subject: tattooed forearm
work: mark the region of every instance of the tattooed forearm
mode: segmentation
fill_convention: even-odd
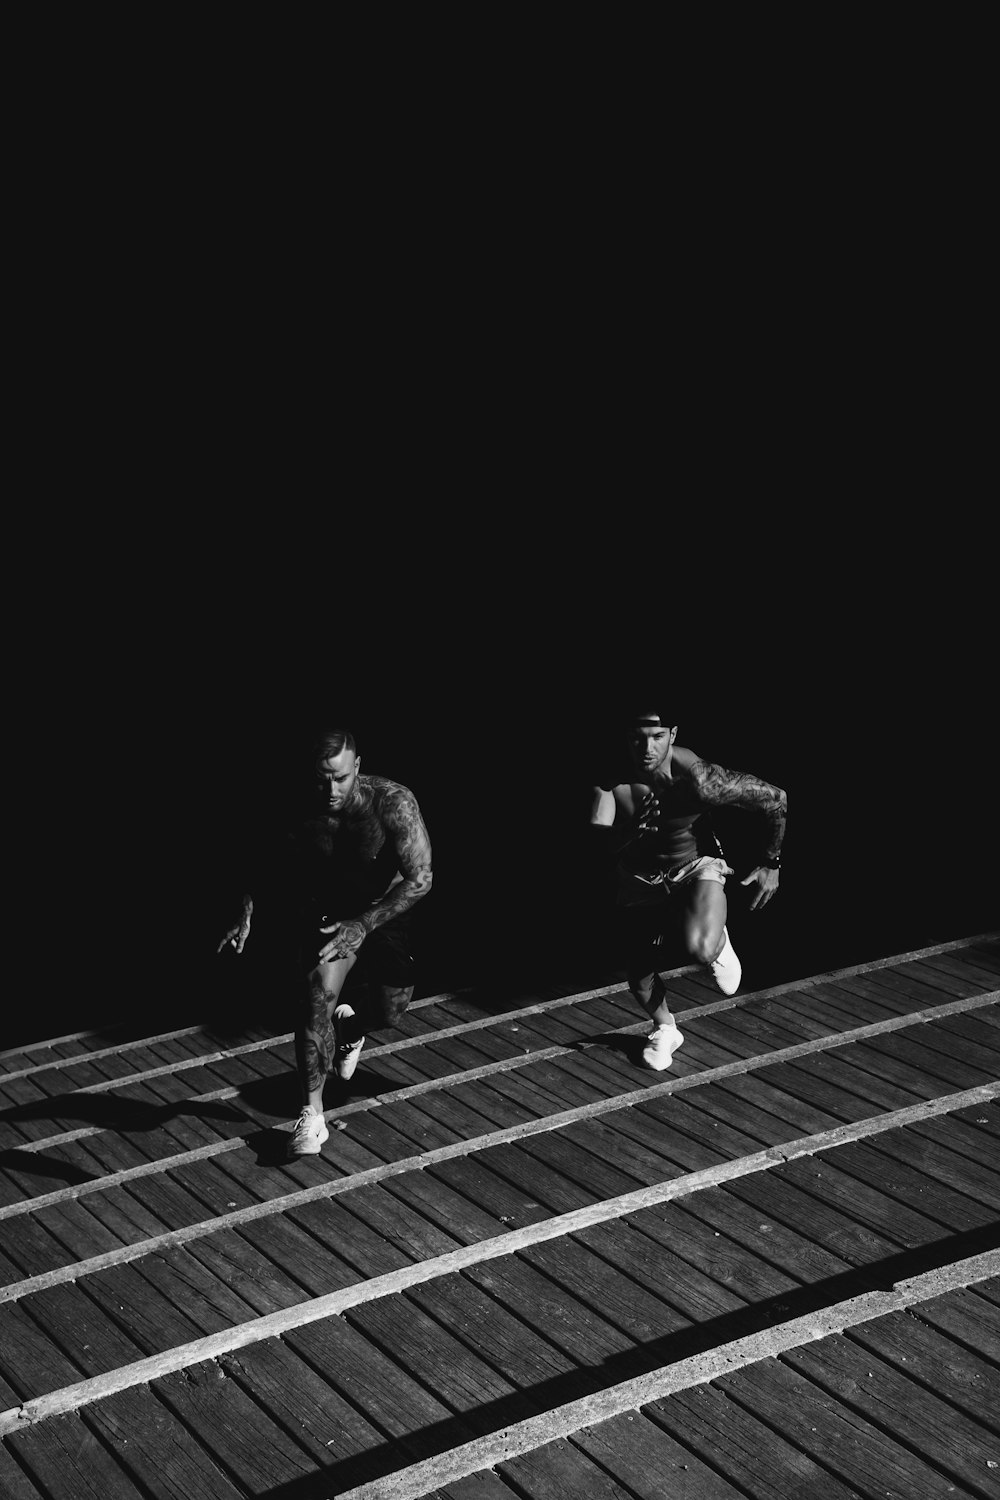
[[[734,805],[761,813],[765,819],[767,830],[765,857],[777,857],[783,841],[787,810],[787,796],[783,790],[750,774],[729,770],[717,764],[698,761],[691,767],[691,775],[702,801],[708,805]]]
[[[416,799],[406,787],[393,786],[383,805],[382,818],[387,834],[394,842],[403,879],[389,890],[364,916],[365,925],[371,930],[393,919],[409,909],[431,889],[433,879],[430,841]]]

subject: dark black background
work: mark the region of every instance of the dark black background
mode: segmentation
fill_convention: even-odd
[[[678,502],[666,476],[643,497],[606,492],[486,504],[471,490],[446,504],[361,493],[327,476],[328,494],[291,526],[276,493],[230,509],[232,531],[201,531],[194,511],[145,514],[133,545],[104,560],[86,530],[83,570],[64,546],[44,640],[22,636],[31,680],[19,724],[11,942],[24,959],[8,1008],[8,1037],[21,1041],[140,1017],[157,1029],[253,1010],[288,1025],[289,995],[272,970],[265,923],[240,963],[213,951],[241,895],[243,849],[304,773],[304,737],[319,719],[352,727],[366,768],[408,783],[418,796],[434,843],[436,886],[422,907],[422,991],[475,984],[510,998],[552,981],[594,987],[617,972],[604,914],[586,874],[584,841],[591,787],[613,746],[613,712],[632,684],[650,684],[674,701],[681,743],[787,788],[789,815],[781,889],[767,912],[749,914],[746,893],[730,880],[730,929],[750,985],[761,985],[996,927],[994,761],[983,537],[900,519],[880,534],[858,513],[780,519],[754,485],[744,503]],[[733,811],[720,820],[724,847],[742,877],[756,856],[758,825]]]
[[[786,787],[790,814],[780,892],[755,916],[733,880],[731,933],[754,985],[996,927],[994,544],[987,519],[993,464],[979,355],[983,237],[973,170],[916,142],[873,164],[871,139],[816,132],[800,156],[783,125],[763,156],[720,142],[706,175],[693,159],[668,247],[648,189],[615,155],[575,152],[522,182],[497,173],[511,146],[457,180],[386,153],[410,188],[404,201],[362,170],[353,201],[382,194],[379,214],[344,216],[335,252],[314,196],[300,208],[284,159],[248,156],[187,177],[175,169],[198,143],[165,136],[128,189],[59,142],[48,163],[74,225],[72,257],[39,235],[24,284],[34,327],[22,374],[28,477],[6,526],[7,1034],[12,1042],[142,1017],[161,1028],[261,1003],[283,1027],[288,1000],[251,949],[242,970],[213,953],[240,893],[240,848],[297,775],[302,734],[317,717],[348,723],[370,768],[411,785],[424,809],[435,849],[436,887],[424,905],[423,988],[482,983],[512,994],[551,980],[596,983],[615,963],[581,860],[590,789],[620,691],[635,679],[672,696],[682,744]],[[755,854],[749,824],[724,818],[723,843],[742,875]]]

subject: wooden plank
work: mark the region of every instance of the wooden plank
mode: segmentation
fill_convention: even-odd
[[[745,1101],[793,1126],[797,1134],[804,1135],[832,1128],[841,1122],[841,1117],[819,1108],[812,1100],[806,1101],[790,1094],[768,1082],[761,1074],[744,1073],[726,1078],[705,1086],[733,1096],[739,1101]],[[700,1089],[693,1092],[695,1103]]]
[[[828,1065],[831,1054],[824,1053],[822,1067],[802,1066],[805,1062],[813,1060],[800,1057],[793,1063],[768,1064],[753,1075],[763,1083],[801,1103],[813,1106],[841,1121],[850,1121],[871,1117],[881,1112],[880,1104],[859,1094],[846,1086],[856,1081],[853,1075],[844,1075],[843,1070],[836,1067],[836,1058],[832,1065]],[[907,1104],[917,1097],[911,1094],[907,1096]]]
[[[911,1309],[912,1314],[971,1351],[1000,1366],[1000,1308],[977,1293],[981,1285],[973,1290],[955,1291],[919,1304]]]
[[[209,1237],[193,1240],[183,1247],[192,1258],[200,1263],[217,1278],[226,1282],[252,1307],[259,1317],[296,1304],[306,1299],[307,1292],[304,1287],[236,1231],[223,1229]]]
[[[8,1386],[16,1392],[19,1400],[33,1397],[79,1380],[84,1372],[63,1353],[20,1305],[8,1305],[0,1308],[0,1375]]]
[[[599,1119],[578,1122],[565,1128],[562,1133],[565,1139],[599,1157],[615,1163],[616,1167],[636,1181],[645,1184],[661,1182],[682,1174],[683,1168],[671,1160],[664,1151],[651,1149],[616,1127],[617,1115]]]
[[[631,1355],[635,1349],[635,1342],[569,1290],[534,1267],[523,1257],[511,1254],[470,1268],[463,1274],[520,1320],[535,1327],[579,1366],[599,1371],[616,1357]]]
[[[399,1464],[400,1455],[394,1444],[387,1444],[384,1430],[378,1426],[378,1412],[369,1420],[281,1340],[271,1339],[224,1357],[220,1362],[224,1371],[287,1433],[303,1447],[325,1479],[326,1493],[334,1496],[349,1487],[384,1475]]]
[[[20,1307],[38,1326],[54,1347],[64,1352],[85,1375],[92,1376],[131,1363],[152,1351],[140,1343],[141,1333],[126,1313],[123,1319],[131,1324],[129,1333],[109,1315],[105,1308],[74,1285],[60,1285],[33,1294],[23,1299]],[[178,1321],[186,1330],[186,1339],[197,1335],[194,1326],[177,1314]],[[37,1385],[42,1368],[28,1372]],[[136,1278],[130,1267],[125,1267],[120,1272]],[[168,1347],[173,1340],[168,1337],[159,1347]]]
[[[789,1230],[807,1230],[809,1238],[824,1249],[851,1265],[866,1265],[892,1257],[899,1253],[899,1243],[857,1222],[851,1214],[842,1212],[827,1202],[818,1200],[773,1171],[735,1180],[727,1184],[726,1191],[749,1204]]]
[[[691,1448],[676,1441],[644,1413],[622,1414],[592,1427],[584,1428],[570,1439],[573,1446],[581,1448],[613,1476],[627,1486],[626,1493],[642,1500],[662,1500],[666,1493],[674,1500],[740,1500],[745,1492],[736,1488],[713,1467],[702,1461]]]
[[[799,1125],[782,1118],[750,1101],[716,1085],[709,1084],[686,1093],[684,1102],[694,1109],[706,1114],[711,1120],[729,1127],[761,1144],[773,1144],[797,1138],[803,1133]]]
[[[472,1244],[504,1232],[504,1223],[500,1218],[484,1211],[473,1202],[427,1172],[422,1171],[402,1175],[387,1182],[383,1190],[388,1197],[418,1210],[424,1216],[453,1235],[458,1243]]]
[[[636,1114],[647,1115],[672,1130],[676,1130],[707,1145],[722,1158],[733,1158],[754,1153],[761,1149],[761,1142],[748,1134],[709,1117],[691,1105],[680,1094],[658,1098],[650,1098],[635,1107]]]
[[[1000,1062],[1000,1031],[986,1022],[987,1009],[975,1013],[955,1016],[950,1019],[949,1031],[974,1041],[983,1049],[984,1055],[996,1054]]]
[[[8,1439],[11,1450],[49,1500],[147,1500],[148,1492],[138,1487],[124,1470],[119,1461],[74,1413],[52,1419],[41,1427],[27,1430]],[[220,1500],[225,1500],[227,1490],[219,1490]]]
[[[783,1436],[780,1429],[765,1424],[713,1385],[702,1384],[655,1402],[643,1409],[645,1415],[717,1469],[736,1486],[738,1492],[758,1500],[788,1500],[791,1495],[806,1500],[857,1500],[858,1491],[848,1486]]]
[[[835,1065],[840,1060],[847,1062],[852,1068],[884,1080],[916,1097],[927,1099],[934,1098],[947,1090],[948,1086],[939,1073],[928,1067],[926,1061],[926,1049],[921,1049],[919,1061],[906,1051],[894,1034],[890,1048],[877,1048],[866,1042],[856,1042],[827,1055]],[[871,1043],[880,1038],[870,1038]]]
[[[873,1150],[879,1158],[892,1157],[897,1163],[906,1163],[917,1168],[927,1177],[933,1179],[933,1195],[939,1203],[945,1199],[950,1185],[957,1189],[954,1199],[954,1212],[968,1214],[968,1201],[977,1201],[985,1209],[988,1204],[995,1212],[1000,1206],[1000,1174],[955,1152],[936,1142],[904,1130],[888,1132],[884,1138],[873,1144]],[[964,1203],[959,1195],[965,1195]]]
[[[993,1221],[995,1215],[983,1204],[942,1182],[934,1180],[906,1161],[906,1152],[882,1151],[869,1143],[861,1143],[824,1153],[824,1160],[857,1178],[884,1195],[896,1199],[957,1233],[981,1227]]]
[[[589,1500],[632,1500],[636,1492],[626,1488],[602,1466],[595,1464],[574,1444],[565,1439],[559,1439],[499,1466],[500,1477],[509,1479],[528,1500],[573,1500],[583,1495]],[[672,1499],[679,1492],[671,1490]],[[647,1488],[643,1493],[652,1494]]]
[[[273,1218],[251,1221],[240,1226],[239,1235],[292,1277],[313,1297],[353,1284],[359,1279],[358,1266],[335,1248],[344,1241],[335,1235],[344,1221],[355,1231],[358,1250],[364,1253],[369,1237],[363,1226],[343,1209],[340,1204],[326,1203],[320,1210],[318,1205],[305,1205],[300,1209]]]
[[[871,974],[861,975],[837,981],[838,987],[854,993],[871,996],[876,999],[886,998],[887,1002],[895,1000],[903,1010],[911,1012],[939,1004],[945,992],[930,984],[911,977],[905,978],[887,969]]]
[[[950,993],[986,992],[998,988],[996,973],[987,967],[980,968],[966,952],[958,962],[950,955],[932,956],[919,961],[914,971],[926,975],[941,976],[927,981],[939,985]]]
[[[410,1300],[447,1333],[449,1350],[454,1340],[476,1359],[482,1360],[515,1388],[530,1393],[532,1407],[537,1410],[550,1402],[551,1389],[577,1388],[577,1363],[533,1327],[515,1316],[461,1274],[436,1279],[412,1289],[403,1300]],[[410,1367],[426,1381],[427,1371]]]
[[[997,1066],[1000,1062],[1000,1049],[985,1044],[981,1039],[973,1039],[963,1036],[952,1024],[957,1018],[950,1017],[943,1021],[926,1023],[921,1029],[920,1041],[930,1048],[956,1060],[973,1064],[983,1068],[994,1078],[997,1073]],[[988,1036],[992,1033],[1000,1044],[1000,1033],[988,1027],[981,1028]]]
[[[983,1427],[1000,1434],[1000,1377],[994,1365],[971,1354],[967,1348],[931,1328],[910,1311],[889,1314],[850,1331],[849,1340],[874,1353],[908,1379],[921,1385]]]
[[[212,1271],[187,1248],[181,1245],[150,1255],[134,1264],[135,1272],[161,1296],[180,1309],[202,1336],[253,1318],[259,1309],[240,1294],[237,1286]],[[88,1284],[95,1278],[87,1278]]]
[[[708,1188],[672,1205],[684,1218],[680,1221],[696,1220],[775,1268],[801,1286],[841,1278],[852,1271],[852,1265],[806,1235],[802,1226],[791,1228],[723,1188]]]
[[[853,1145],[832,1153],[824,1153],[815,1157],[802,1157],[774,1170],[772,1175],[808,1191],[824,1203],[843,1208],[855,1222],[893,1239],[908,1249],[933,1242],[941,1237],[940,1225],[934,1220],[901,1202],[865,1185],[858,1176],[834,1165],[830,1157],[835,1155],[838,1161],[848,1161],[859,1148]]]
[[[646,1221],[642,1230],[636,1230],[634,1217],[625,1220],[599,1224],[580,1232],[576,1237],[580,1243],[616,1265],[638,1284],[664,1300],[692,1323],[702,1323],[745,1310],[745,1300],[724,1285],[710,1277],[669,1249],[657,1232],[659,1225],[655,1219]]]
[[[4,1495],[4,1500],[46,1500],[41,1491],[35,1486],[7,1448],[0,1446],[0,1494]]]
[[[624,1224],[648,1237],[745,1302],[758,1303],[768,1299],[776,1299],[799,1289],[801,1278],[793,1279],[753,1252],[743,1243],[710,1226],[677,1203],[667,1203],[630,1215]],[[692,1195],[692,1203],[701,1195]]]
[[[929,1500],[955,1500],[952,1483],[909,1450],[841,1404],[832,1403],[826,1392],[780,1361],[769,1359],[718,1381],[719,1388],[757,1420],[767,1424],[850,1487],[869,1497],[886,1493]]]
[[[161,1500],[241,1500],[244,1492],[236,1488],[228,1477],[164,1404],[147,1388],[140,1387],[117,1394],[86,1409],[82,1421],[110,1447],[120,1463],[145,1492]],[[48,1424],[33,1430],[42,1442]],[[53,1419],[61,1423],[73,1420],[67,1417]]]
[[[245,1392],[238,1382],[228,1377],[221,1365],[210,1360],[186,1371],[168,1375],[155,1382],[155,1393],[197,1438],[213,1460],[255,1495],[316,1474],[316,1464],[309,1454]]]
[[[538,1410],[534,1401],[497,1370],[426,1313],[408,1296],[385,1298],[353,1309],[345,1316],[348,1323],[366,1336],[382,1353],[388,1355],[411,1378],[419,1381],[475,1434],[490,1433],[505,1422],[528,1416]]]
[[[597,1155],[576,1144],[569,1136],[567,1130],[525,1137],[520,1148],[529,1156],[600,1198],[609,1198],[633,1191],[640,1184],[640,1179],[603,1160]]]
[[[195,1313],[205,1311],[205,1303],[190,1290],[182,1302],[175,1301],[170,1291],[182,1289],[181,1279],[168,1275],[169,1267],[154,1257],[138,1265],[119,1266],[86,1278],[76,1288],[78,1301],[82,1292],[111,1318],[128,1330],[134,1348],[127,1358],[123,1356],[116,1362],[123,1364],[137,1358],[195,1340],[207,1332],[230,1327],[236,1322],[248,1320],[253,1314],[237,1300],[229,1307],[234,1316],[214,1316],[214,1328],[207,1329]],[[65,1340],[70,1353],[82,1363],[72,1344]],[[105,1363],[103,1369],[113,1368],[113,1364]]]
[[[281,1341],[385,1434],[401,1455],[412,1460],[423,1459],[470,1440],[473,1430],[443,1401],[401,1368],[391,1348],[385,1352],[370,1337],[343,1318],[331,1318],[288,1332]]]
[[[425,1175],[440,1181],[461,1194],[484,1211],[498,1219],[509,1228],[517,1228],[551,1218],[552,1210],[535,1199],[530,1192],[519,1188],[502,1176],[490,1170],[480,1157],[468,1158],[458,1157],[426,1169]]]
[[[506,1145],[484,1149],[480,1154],[483,1165],[519,1189],[554,1213],[562,1213],[598,1201],[601,1195],[563,1176],[516,1146]]]
[[[486,1470],[455,1481],[443,1488],[427,1492],[420,1500],[523,1500],[523,1491],[519,1494],[512,1489],[493,1470]],[[357,1500],[369,1500],[370,1495],[363,1495],[363,1491],[356,1491]]]
[[[713,1165],[727,1158],[717,1149],[674,1128],[661,1120],[630,1106],[614,1115],[615,1129],[675,1163],[687,1172],[694,1172]]]
[[[806,1349],[788,1351],[784,1356],[786,1363],[897,1440],[958,1481],[982,1489],[990,1460],[996,1461],[997,1442],[974,1420],[874,1355],[843,1336],[834,1335]]]
[[[443,1228],[378,1185],[351,1191],[338,1204],[369,1228],[386,1244],[396,1247],[411,1261],[427,1259],[450,1252],[466,1242]]]
[[[518,1251],[518,1257],[584,1303],[596,1315],[640,1345],[664,1338],[690,1326],[691,1319],[665,1300],[658,1289],[652,1292],[631,1275],[597,1255],[575,1239],[547,1241]]]

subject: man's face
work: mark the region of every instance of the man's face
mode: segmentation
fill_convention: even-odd
[[[317,785],[321,802],[326,811],[335,812],[342,808],[354,789],[361,760],[354,751],[346,748],[337,754],[318,759],[316,769]]]
[[[645,773],[655,772],[663,765],[667,758],[676,735],[676,727],[667,727],[659,725],[641,725],[629,730],[629,744],[636,764]]]

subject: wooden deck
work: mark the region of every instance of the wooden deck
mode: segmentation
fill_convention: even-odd
[[[644,1025],[621,987],[542,998],[497,1014],[466,994],[418,999],[398,1030],[372,1040],[344,1100],[330,1099],[331,1136],[320,1157],[286,1162],[284,1129],[297,1108],[290,1036],[213,1034],[199,1027],[148,1038],[90,1033],[0,1056],[0,1494],[7,1500],[238,1500],[253,1497],[425,1500],[697,1500],[1000,1496],[1000,1009],[1000,934],[989,934],[725,999],[693,969],[665,976],[686,1039],[669,1073],[652,1074],[638,1062]]]

